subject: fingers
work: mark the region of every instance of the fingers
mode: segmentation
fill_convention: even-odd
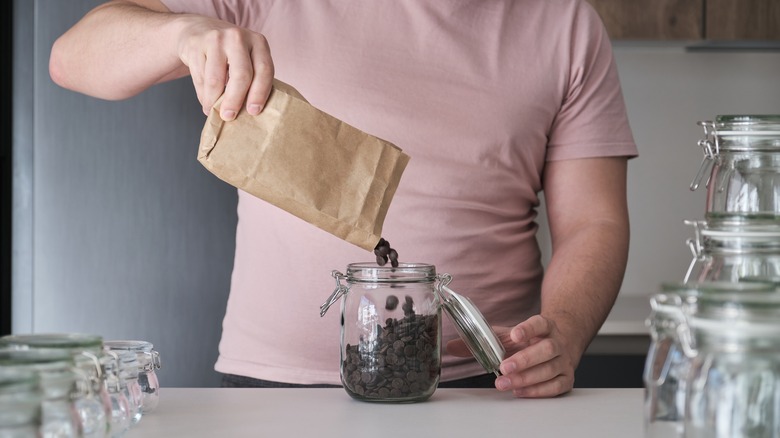
[[[505,375],[510,375],[514,373],[527,373],[538,374],[538,366],[544,364],[548,363],[561,355],[559,345],[551,339],[548,338],[531,345],[506,359],[501,363],[500,368],[501,373]],[[545,370],[552,372],[561,370]]]
[[[549,360],[536,360],[532,362],[540,362],[530,367],[514,369],[508,373],[504,373],[506,362],[501,365],[503,375],[496,379],[496,388],[502,391],[511,391],[518,397],[551,397],[571,390],[574,380],[573,369],[569,367],[564,357],[557,356]]]
[[[537,337],[545,337],[550,335],[555,328],[554,322],[540,315],[535,315],[515,326],[510,333],[511,340],[516,343],[526,343]]]
[[[208,113],[216,101],[223,93],[227,79],[227,58],[221,50],[217,47],[211,47],[206,55],[203,77],[203,89],[201,93],[203,97],[202,103],[204,108],[204,113]],[[224,120],[226,111],[223,106],[222,114]],[[230,119],[235,117],[235,112]]]
[[[267,40],[261,35],[217,20],[203,20],[194,24],[186,33],[186,37],[181,45],[180,58],[189,69],[196,92],[204,113],[208,115],[216,101],[222,96],[220,115],[223,120],[234,120],[244,104],[250,114],[256,115],[261,112],[271,91],[274,73],[274,69]]]
[[[253,115],[259,114],[264,106],[271,92],[274,73],[274,66],[270,54],[270,50],[265,39],[261,37],[263,45],[262,48],[254,47],[251,53],[252,65],[254,73],[246,98],[247,111]]]
[[[522,346],[515,353],[505,358],[500,365],[501,376],[496,379],[496,388],[502,391],[512,391],[516,397],[552,397],[572,390],[574,379],[574,370],[578,361],[574,353],[565,348],[566,343],[552,320],[536,315],[517,325],[510,330],[511,346]]]
[[[574,379],[569,376],[559,376],[555,378],[538,384],[512,390],[514,396],[520,398],[535,398],[554,397],[563,394],[572,390]]]

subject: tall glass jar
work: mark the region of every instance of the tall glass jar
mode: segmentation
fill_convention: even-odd
[[[7,438],[26,438],[39,436],[39,432],[41,417],[41,406],[42,398],[39,385],[39,377],[34,371],[22,369],[8,369],[0,366],[0,437]]]
[[[88,334],[66,333],[39,333],[34,334],[18,334],[8,335],[0,338],[0,345],[4,345],[12,348],[57,349],[67,352],[72,356],[76,366],[88,380],[87,393],[77,401],[76,408],[79,416],[82,435],[86,438],[103,438],[110,435],[110,417],[111,413],[109,396],[106,390],[104,381],[105,377],[99,359],[103,352],[103,341],[101,336]]]
[[[707,184],[707,198],[706,211],[707,219],[722,221],[750,219],[775,218],[780,215],[780,115],[720,115],[713,121],[698,122],[704,128],[705,138],[698,142],[704,152],[704,160],[697,176],[691,186],[694,190],[710,168]]]
[[[334,270],[337,287],[320,314],[343,295],[341,318],[341,359],[340,374],[344,388],[349,395],[358,400],[382,402],[418,402],[428,399],[434,392],[439,382],[441,366],[441,315],[439,303],[434,290],[436,275],[435,266],[425,264],[401,264],[397,267],[381,267],[371,263],[349,264],[345,275]],[[341,284],[342,279],[346,279],[347,287]]]
[[[140,387],[142,402],[142,412],[145,414],[154,410],[158,404],[160,385],[155,371],[161,367],[160,355],[154,348],[152,343],[146,341],[128,340],[112,340],[104,342],[105,347],[110,350],[119,351],[130,351],[135,353],[139,364],[138,381]]]
[[[736,437],[767,438],[780,436],[780,335],[780,295],[776,293],[743,293],[697,295],[694,307],[683,306],[687,317],[687,330],[680,331],[682,343],[692,360],[687,393],[684,430],[686,438]]]
[[[697,221],[686,221],[686,223],[693,226],[695,231],[695,238],[687,241],[693,257],[683,282],[738,282],[754,278],[780,278],[780,227],[754,225],[740,229],[712,226],[709,222]]]
[[[7,370],[32,371],[37,375],[40,385],[42,398],[41,405],[41,418],[39,430],[39,436],[46,438],[81,438],[83,434],[80,420],[76,411],[76,407],[79,401],[84,398],[87,390],[87,380],[76,367],[72,356],[65,351],[49,349],[31,349],[27,350],[4,348],[0,350],[0,368]]]

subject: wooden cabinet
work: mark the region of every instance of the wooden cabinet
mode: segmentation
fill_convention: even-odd
[[[704,0],[588,0],[601,17],[612,40],[625,39],[652,40],[682,40],[701,39],[703,35]]]
[[[780,0],[707,0],[707,4],[705,21],[706,39],[715,40],[737,40],[741,39],[756,40],[780,40]]]
[[[780,0],[588,0],[599,14],[604,22],[610,36],[614,40],[766,40],[780,40]]]

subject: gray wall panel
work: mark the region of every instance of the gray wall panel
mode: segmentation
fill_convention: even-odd
[[[107,339],[147,339],[155,344],[165,364],[159,375],[165,386],[214,386],[219,380],[213,369],[230,280],[235,239],[236,191],[209,173],[195,160],[200,131],[205,120],[188,78],[162,85],[121,103],[103,101],[61,89],[50,80],[47,67],[52,41],[100,1],[40,1],[35,1],[33,99],[32,222],[33,332],[85,332],[101,334]],[[27,293],[22,290],[15,290],[15,296]]]

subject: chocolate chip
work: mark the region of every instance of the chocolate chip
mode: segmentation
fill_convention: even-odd
[[[376,257],[377,264],[380,266],[384,266],[389,260],[392,267],[399,267],[398,256],[398,252],[394,249],[390,247],[390,242],[380,237],[380,239],[376,246],[375,245],[374,253]]]
[[[386,309],[392,311],[396,309],[399,303],[399,300],[397,296],[393,295],[389,295],[386,300],[385,310]]]

